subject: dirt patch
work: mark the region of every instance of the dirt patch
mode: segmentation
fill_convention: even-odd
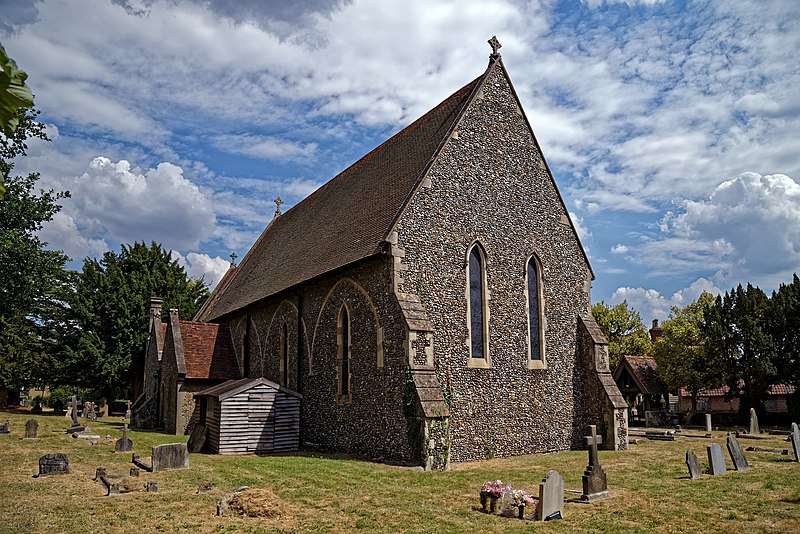
[[[234,492],[222,502],[228,501],[225,507],[221,515],[235,515],[258,518],[278,519],[285,520],[293,518],[291,506],[284,502],[273,493],[270,489],[264,488],[249,488]]]

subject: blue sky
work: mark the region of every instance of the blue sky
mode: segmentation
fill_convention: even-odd
[[[800,269],[800,90],[800,2],[603,1],[421,0],[388,1],[346,0],[216,2],[201,0],[4,0],[0,42],[26,72],[53,142],[30,144],[29,157],[17,162],[17,172],[41,171],[43,186],[73,191],[62,211],[41,233],[49,243],[77,260],[119,248],[120,243],[155,240],[174,250],[189,272],[216,284],[234,250],[241,258],[273,215],[277,195],[289,207],[483,71],[490,51],[486,39],[497,34],[506,66],[586,248],[597,277],[592,292],[594,301],[629,301],[646,320],[666,317],[670,306],[691,303],[702,290],[719,291],[750,281],[770,291]]]

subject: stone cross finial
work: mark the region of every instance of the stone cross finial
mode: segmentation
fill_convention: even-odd
[[[598,454],[598,448],[597,450],[598,443],[602,442],[598,437],[596,433],[596,425],[589,425],[590,436],[586,437],[586,441],[589,449],[589,466],[599,465]]]
[[[492,55],[494,56],[498,55],[498,51],[501,47],[502,46],[496,36],[492,36],[492,38],[487,41],[488,43],[492,48]]]
[[[234,266],[236,265],[236,260],[238,256],[235,251],[233,253],[232,251],[230,255],[231,261],[231,265]]]
[[[276,205],[275,216],[277,216],[281,215],[281,206],[283,202],[279,195],[274,201]]]

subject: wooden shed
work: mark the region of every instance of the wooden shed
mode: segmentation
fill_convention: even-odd
[[[247,378],[228,381],[195,394],[196,401],[199,405],[199,424],[205,427],[205,448],[221,454],[236,454],[286,452],[298,450],[300,437],[300,414],[302,395],[264,378]]]

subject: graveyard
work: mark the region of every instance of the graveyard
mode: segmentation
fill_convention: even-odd
[[[178,532],[348,531],[355,529],[390,532],[530,531],[534,528],[549,532],[641,532],[659,530],[671,532],[744,531],[797,532],[800,528],[800,468],[786,435],[762,434],[757,437],[739,436],[750,469],[736,471],[726,447],[727,432],[719,429],[706,439],[704,431],[691,430],[671,441],[636,437],[629,451],[598,451],[597,458],[606,476],[609,497],[582,501],[583,478],[590,457],[585,449],[455,464],[447,472],[430,472],[310,451],[272,456],[226,456],[190,453],[187,468],[148,471],[154,447],[186,442],[187,437],[129,430],[131,451],[114,452],[124,434],[124,417],[110,416],[91,421],[78,419],[94,439],[78,439],[64,432],[73,422],[62,416],[2,412],[0,418],[9,423],[9,434],[0,434],[0,521],[3,532],[66,532],[75,530],[106,532],[155,531]],[[552,468],[564,479],[563,520],[537,522],[481,512],[479,491],[483,482],[498,480],[538,497],[539,484]],[[249,487],[243,507],[251,516],[235,514],[216,515],[221,499],[243,485]],[[38,476],[40,458],[57,452],[68,457],[69,473]],[[706,446],[716,443],[725,451],[726,473],[710,476]],[[690,449],[696,454],[701,474],[692,480],[685,460]],[[36,420],[36,437],[26,437],[26,421]],[[133,453],[141,458],[136,465],[132,462]],[[120,490],[109,495],[108,485]]]

